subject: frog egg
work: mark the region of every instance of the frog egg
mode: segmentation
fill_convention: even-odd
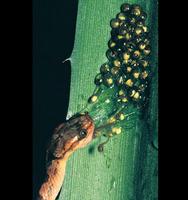
[[[124,27],[120,27],[119,31],[119,35],[125,36],[127,34],[125,33],[129,33],[128,32],[127,28],[123,26]]]
[[[142,66],[145,68],[149,66],[149,62],[146,60],[142,60],[144,59],[140,60],[139,62],[141,65]]]
[[[131,9],[131,5],[127,3],[123,3],[125,4],[122,4],[120,8],[121,10],[121,12],[128,13]]]
[[[136,91],[135,89],[131,89],[129,92],[129,96],[132,97],[135,95]]]
[[[117,45],[116,42],[112,41],[114,40],[109,40],[108,45],[108,46],[110,49],[114,49]]]
[[[141,14],[139,17],[139,18],[141,21],[145,21],[147,19],[147,15],[143,10]]]
[[[108,135],[109,137],[113,137],[113,133],[109,132]]]
[[[134,84],[135,87],[137,88],[139,88],[142,83],[142,80],[138,79],[137,78]],[[138,89],[138,90],[139,90],[140,89]]]
[[[117,14],[116,18],[122,21],[125,21],[127,19],[127,15],[126,17],[125,13],[121,12]]]
[[[119,27],[119,31],[122,27],[122,29],[126,29],[128,32],[130,25],[129,23],[126,19],[126,21],[122,23],[120,29]]]
[[[140,50],[144,50],[146,48],[146,44],[144,42],[140,42],[139,47]]]
[[[121,54],[122,54],[127,51],[128,51],[127,45],[127,41],[124,39],[118,42],[119,48],[121,48]]]
[[[140,96],[140,93],[134,89],[132,91],[131,89],[129,96],[130,94],[130,97],[134,100],[139,100]]]
[[[118,69],[121,65],[121,63],[119,59],[117,59],[113,61],[113,66],[118,67]]]
[[[124,60],[126,64],[130,58],[130,53],[128,52],[127,52],[123,53],[122,57],[123,55],[123,60]]]
[[[106,73],[110,72],[110,67],[108,63],[104,63],[102,66],[101,64],[100,71],[102,74],[106,74]]]
[[[117,38],[116,37],[119,33],[119,29],[112,29],[111,32],[111,39],[114,41],[116,41]]]
[[[144,39],[143,37],[143,41],[146,45],[147,47],[150,43],[150,42],[149,38],[145,37]]]
[[[106,74],[105,76],[104,74],[103,80],[103,84],[108,87],[109,87],[113,86],[114,82],[112,75],[108,74]]]
[[[133,73],[133,77],[136,79],[138,79],[140,75],[140,72],[137,70],[136,69]]]
[[[137,44],[143,41],[143,37],[141,36],[137,36],[135,39],[135,43],[137,43]]]
[[[110,71],[111,73],[114,77],[118,75],[119,74],[120,68],[116,66],[114,67],[112,67]]]
[[[126,69],[127,73],[130,73],[132,70],[131,66],[127,66]]]
[[[131,68],[135,68],[139,66],[139,62],[136,60],[131,60],[130,65],[133,67]]]
[[[149,73],[149,72],[150,71],[146,70],[141,73],[141,77],[142,79],[146,79],[148,77]]]
[[[125,119],[125,115],[122,113],[118,113],[117,118],[118,120],[123,121]]]
[[[136,45],[132,42],[127,42],[127,46],[126,44],[128,50],[130,51],[128,52],[131,52],[136,49]]]
[[[129,79],[125,81],[125,85],[129,87],[132,87],[133,85],[133,81],[130,79]]]
[[[121,88],[118,92],[118,96],[121,97],[125,97],[127,93],[125,89],[123,88]]]
[[[133,30],[135,25],[136,25],[137,20],[136,19],[135,17],[130,17],[129,19],[129,23],[133,26],[131,27],[130,25],[131,30]]]
[[[118,96],[117,102],[122,103],[128,103],[128,97],[124,96],[120,96],[119,98]]]
[[[145,22],[143,21],[137,21],[136,26],[137,27],[143,28],[141,27],[145,26]]]
[[[143,28],[144,33],[147,33],[148,31],[148,27],[146,26],[141,27]]]
[[[132,37],[131,33],[126,33],[125,35],[125,39],[128,41],[130,41]]]
[[[96,95],[92,95],[88,100],[89,103],[94,103],[98,100],[98,96]]]
[[[104,150],[104,147],[101,143],[98,147],[98,151],[101,152],[105,151]]]
[[[112,133],[117,135],[121,133],[122,130],[121,127],[113,127],[112,129]]]
[[[103,81],[102,78],[101,74],[100,73],[95,76],[95,80],[94,81],[95,85],[101,85]]]
[[[139,100],[140,98],[140,94],[141,93],[137,92],[133,95],[133,100]]]
[[[117,58],[118,56],[122,51],[120,43],[120,41],[124,41],[123,40],[115,39],[117,41],[113,41],[111,38],[108,43],[108,46],[112,52],[113,55],[113,52],[116,56]]]
[[[111,29],[112,28],[118,28],[120,25],[120,20],[118,19],[112,19],[110,22]]]
[[[116,122],[116,120],[115,116],[113,116],[109,118],[107,122],[111,124],[112,123]]]
[[[139,58],[141,54],[139,50],[135,50],[132,55],[132,56],[134,59],[138,59]]]
[[[118,95],[119,96],[125,96],[125,94],[124,90],[120,89],[122,90],[119,90]]]
[[[147,87],[147,83],[143,84],[143,83],[138,85],[140,86],[138,88],[140,92],[144,92]]]
[[[121,41],[122,40],[126,37],[125,36],[118,34],[117,36],[117,40]]]
[[[119,76],[116,78],[116,82],[115,82],[117,86],[119,86],[123,85],[124,81],[124,80],[123,76]]]
[[[132,5],[131,14],[137,17],[141,15],[142,10],[140,6],[135,4],[136,5]]]
[[[143,51],[144,55],[148,56],[151,52],[151,49],[149,45],[148,46],[147,45]]]
[[[116,59],[118,55],[117,52],[113,51],[110,49],[108,49],[106,53],[106,55],[109,61],[110,59],[110,61]]]
[[[134,31],[135,36],[142,36],[144,32],[144,29],[141,27],[136,27]]]

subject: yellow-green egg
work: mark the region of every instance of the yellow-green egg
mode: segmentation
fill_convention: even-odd
[[[116,67],[120,67],[121,65],[121,64],[120,60],[117,59],[113,61],[113,65]]]
[[[142,73],[142,78],[144,79],[148,77],[148,73],[149,72],[145,71],[143,72]]]
[[[117,134],[117,135],[121,133],[122,129],[121,131],[121,127],[113,127],[112,129],[112,133]]]
[[[120,21],[117,19],[112,19],[110,23],[110,26],[113,28],[118,28],[120,25]]]
[[[116,79],[116,85],[118,85],[118,86],[123,84],[123,78],[124,77],[120,76]]]
[[[119,19],[122,21],[126,20],[126,15],[125,14],[121,12],[121,13],[118,14],[117,17]]]
[[[110,72],[110,68],[109,64],[105,63],[106,64],[101,65],[100,70],[101,73],[106,73]]]
[[[116,120],[117,119],[113,116],[108,119],[108,123],[110,123],[110,124],[115,122]]]
[[[111,78],[107,78],[106,81],[108,84],[108,85],[112,85],[113,83],[113,79]]]
[[[143,28],[144,32],[148,32],[148,27],[146,26],[141,27]]]
[[[141,54],[139,50],[137,50],[133,52],[133,57],[135,58],[139,58]]]
[[[125,13],[127,13],[129,10],[130,12],[131,6],[129,3],[125,3],[121,5],[121,11]]]
[[[141,65],[145,68],[149,66],[149,62],[146,60],[141,60],[139,61]]]
[[[123,54],[123,59],[126,61],[128,61],[130,57],[130,53],[126,52]]]
[[[140,96],[139,92],[136,92],[133,96],[134,99],[137,100],[138,100]]]
[[[128,102],[128,98],[126,97],[122,97],[121,101],[124,103]]]
[[[132,68],[130,66],[126,66],[128,67],[126,68],[128,73],[132,71]]]
[[[130,33],[126,33],[125,35],[125,39],[128,40],[129,40],[133,37],[132,36]]]
[[[113,75],[117,75],[119,72],[119,67],[115,66],[116,67],[112,67],[111,70],[111,74]]]
[[[130,96],[131,97],[133,97],[135,95],[136,91],[134,90],[132,90]]]
[[[125,119],[125,116],[122,112],[119,117],[119,121],[120,119],[121,121]]]
[[[149,55],[151,51],[150,46],[149,46],[145,47],[145,49],[143,51],[143,52],[145,55]]]
[[[132,14],[136,16],[140,16],[141,14],[141,7],[138,5],[133,5],[131,12]]]
[[[133,81],[130,79],[128,79],[125,83],[127,86],[132,87],[133,85]]]
[[[102,84],[102,77],[100,73],[96,75],[94,82],[97,86],[98,85]]]
[[[143,28],[139,27],[135,28],[135,33],[138,37],[139,36],[143,33]]]
[[[116,46],[116,43],[114,41],[110,40],[108,44],[109,48],[112,48]]]
[[[124,36],[122,35],[118,35],[117,37],[119,40],[124,38]]]
[[[146,44],[142,42],[139,44],[139,49],[142,50],[144,50],[146,46]]]
[[[95,103],[98,99],[98,97],[96,95],[92,95],[89,99],[89,103]]]
[[[140,74],[139,72],[135,71],[133,74],[134,78],[138,79]]]

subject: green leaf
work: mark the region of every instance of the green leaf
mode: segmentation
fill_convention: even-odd
[[[157,175],[158,171],[158,153],[154,146],[157,146],[157,133],[158,129],[157,125],[158,99],[157,100],[158,92],[157,86],[158,82],[157,67],[158,57],[158,5],[157,0],[129,0],[128,3],[136,3],[141,5],[148,15],[147,23],[151,29],[152,39],[152,68],[153,75],[148,109],[145,112],[145,120],[142,120],[137,117],[135,120],[136,125],[124,131],[119,135],[112,138],[105,148],[103,153],[97,152],[97,145],[101,143],[101,138],[95,139],[89,146],[74,153],[69,160],[66,170],[66,174],[63,186],[59,196],[57,200],[76,200],[80,199],[85,200],[150,200],[157,199],[158,193],[158,189],[157,185],[158,181]],[[70,99],[68,115],[72,115],[82,110],[86,105],[88,98],[92,94],[95,87],[93,82],[96,75],[99,71],[100,65],[107,61],[105,54],[107,47],[107,43],[110,37],[110,27],[109,23],[111,19],[115,17],[120,10],[121,4],[126,2],[119,0],[79,0],[78,12],[74,48],[71,57],[71,84]]]

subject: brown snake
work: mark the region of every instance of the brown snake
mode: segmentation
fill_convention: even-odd
[[[39,191],[39,200],[55,200],[62,186],[65,174],[65,170],[67,161],[70,155],[76,150],[84,147],[91,142],[94,136],[94,124],[91,118],[87,112],[83,114],[79,114],[72,117],[67,122],[63,123],[57,127],[52,137],[50,145],[47,151],[47,158],[50,158],[50,162],[47,168],[47,176]]]

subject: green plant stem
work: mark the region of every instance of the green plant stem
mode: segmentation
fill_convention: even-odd
[[[157,42],[158,35],[157,28],[158,27],[157,20],[157,0],[129,0],[128,3],[136,3],[141,5],[148,14],[148,24],[151,28],[152,38],[152,64],[154,75],[152,82],[149,106],[145,114],[145,120],[140,120],[137,116],[136,121],[136,126],[130,129],[125,130],[119,135],[112,138],[106,146],[103,153],[97,152],[97,146],[101,143],[100,138],[94,140],[89,146],[74,153],[68,162],[66,172],[65,180],[58,200],[150,200],[157,199],[157,173],[158,153],[156,149],[151,146],[152,142],[157,143],[157,127],[156,123],[157,117],[157,52],[158,51]],[[85,107],[88,98],[93,93],[95,86],[93,82],[96,75],[99,71],[100,65],[107,61],[105,54],[107,47],[107,43],[110,37],[110,28],[109,23],[111,19],[115,17],[120,10],[120,5],[125,2],[122,0],[79,0],[78,12],[76,30],[75,42],[73,51],[71,57],[71,84],[70,99],[68,115],[72,115],[81,110]]]

